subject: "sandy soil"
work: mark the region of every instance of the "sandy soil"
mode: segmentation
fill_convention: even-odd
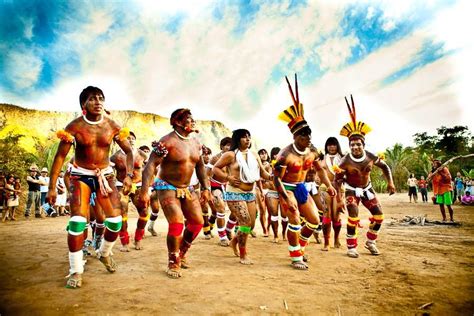
[[[309,271],[296,271],[290,267],[286,243],[273,244],[269,238],[263,238],[259,227],[259,237],[249,240],[249,253],[255,262],[254,266],[244,266],[238,263],[231,250],[217,245],[217,237],[207,241],[199,235],[190,251],[189,259],[193,266],[178,280],[169,279],[164,273],[167,260],[165,240],[167,225],[161,213],[159,220],[159,237],[146,236],[143,250],[120,253],[117,244],[113,250],[120,269],[114,274],[109,274],[96,258],[88,258],[83,287],[77,290],[66,289],[64,277],[68,271],[65,217],[23,220],[15,222],[0,223],[0,315],[45,314],[49,315],[70,314],[309,314],[339,315],[396,314],[472,315],[474,311],[474,208],[455,206],[455,220],[462,222],[462,227],[430,226],[411,226],[389,225],[390,221],[409,215],[428,214],[428,219],[440,219],[438,207],[431,204],[409,204],[405,193],[390,197],[379,195],[386,217],[378,244],[383,255],[373,257],[363,247],[369,214],[365,209],[361,213],[363,227],[359,240],[360,259],[347,258],[345,247],[324,252],[313,240],[307,251],[311,261]],[[135,226],[137,214],[130,214],[130,232]],[[423,310],[418,308],[423,304],[433,302],[431,306]]]

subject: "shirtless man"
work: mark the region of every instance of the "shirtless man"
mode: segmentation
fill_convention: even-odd
[[[225,191],[225,187],[226,183],[223,183],[217,180],[213,176],[210,179],[212,194],[212,199],[209,204],[211,208],[212,213],[209,221],[211,232],[213,228],[217,217],[217,227],[219,239],[219,245],[224,246],[229,246],[229,238],[226,232],[225,211],[226,205],[223,196]],[[231,144],[231,137],[224,137],[220,142],[220,146],[221,152],[212,157],[210,163],[211,165],[215,165],[215,164],[225,152],[229,151]],[[230,223],[226,223],[231,226],[236,224],[235,218],[229,218]]]
[[[372,130],[367,124],[356,120],[355,107],[351,94],[352,108],[349,104],[346,97],[346,103],[348,107],[351,121],[345,125],[341,130],[340,135],[348,137],[349,141],[350,153],[345,155],[342,159],[338,167],[333,167],[336,171],[336,179],[339,191],[338,198],[338,202],[340,202],[341,191],[340,186],[344,181],[345,185],[345,201],[348,212],[347,235],[347,244],[348,250],[347,255],[352,258],[358,258],[357,245],[357,230],[360,220],[358,216],[359,212],[358,205],[360,201],[371,213],[370,223],[365,246],[373,255],[379,255],[380,253],[376,246],[376,239],[384,218],[381,207],[376,197],[370,181],[370,174],[374,165],[382,169],[388,183],[388,190],[390,195],[395,194],[395,187],[390,169],[385,162],[375,155],[365,150],[365,135]]]
[[[329,195],[335,195],[335,191],[328,178],[326,173],[317,160],[319,156],[319,152],[311,144],[311,130],[308,125],[303,116],[303,106],[299,101],[297,80],[295,74],[295,81],[296,97],[294,94],[288,79],[286,78],[290,92],[294,104],[278,116],[287,123],[293,136],[294,142],[281,150],[277,157],[277,161],[274,168],[274,181],[276,189],[279,194],[280,204],[283,210],[283,213],[289,217],[288,234],[289,250],[293,268],[301,270],[307,270],[308,266],[304,260],[304,251],[309,239],[319,224],[319,219],[316,211],[316,207],[313,199],[308,197],[308,192],[304,183],[308,171],[313,165],[320,179],[327,186]],[[300,214],[304,217],[306,221],[305,225],[301,228],[300,221]]]
[[[122,214],[122,227],[119,234],[121,243],[120,251],[125,252],[129,251],[128,217],[128,207],[130,200],[136,206],[138,193],[141,189],[141,184],[142,170],[147,159],[146,153],[140,150],[135,148],[136,135],[131,131],[128,140],[132,149],[134,162],[133,167],[133,172],[128,175],[132,180],[132,187],[129,193],[126,196],[123,191],[123,181],[127,175],[127,157],[123,151],[124,150],[119,150],[110,157],[110,160],[114,165],[116,172],[116,186],[121,198]],[[141,240],[143,239],[144,231],[148,218],[147,209],[143,210],[138,208],[139,214],[134,240],[135,250],[142,250]]]
[[[224,198],[227,203],[232,214],[238,221],[239,225],[238,232],[231,241],[231,245],[235,255],[240,257],[240,263],[246,265],[252,264],[252,261],[248,258],[246,246],[247,239],[255,222],[256,211],[255,192],[255,185],[261,176],[265,179],[271,179],[270,174],[265,171],[259,157],[254,153],[248,150],[251,146],[251,136],[249,131],[244,129],[238,129],[233,132],[230,151],[223,154],[213,167],[214,178],[221,182],[228,182]]]
[[[213,237],[212,234],[209,219],[209,212],[210,208],[209,203],[207,200],[205,203],[201,203],[201,205],[204,223],[203,226],[203,231],[205,238],[206,239],[210,239]],[[212,151],[211,149],[205,146],[203,146],[202,151],[202,156],[204,164],[205,164],[207,176],[210,178],[212,175],[212,167],[213,167],[210,163]],[[211,185],[211,189],[212,191],[212,187]]]
[[[314,166],[311,166],[306,175],[305,181],[305,185],[307,190],[309,194],[312,198],[315,203],[317,210],[319,219],[319,223],[317,227],[314,231],[313,234],[315,238],[317,244],[321,243],[320,237],[319,235],[322,229],[322,219],[324,211],[326,208],[322,200],[322,196],[320,192],[319,185],[320,180],[317,175],[317,171]],[[302,226],[306,223],[304,217],[300,215],[301,219],[301,224]]]
[[[324,246],[323,250],[325,251],[329,250],[329,243],[331,231],[331,222],[334,232],[334,248],[340,248],[339,233],[340,235],[341,226],[340,213],[342,213],[343,209],[337,202],[335,198],[328,195],[324,195],[325,201],[327,207],[323,215],[322,221],[324,240]],[[336,187],[334,166],[338,165],[343,157],[339,142],[336,137],[330,137],[326,140],[325,147],[325,152],[324,159],[322,163],[323,168],[325,169],[332,184]],[[343,192],[340,192],[341,200]]]
[[[79,97],[83,115],[69,123],[65,130],[58,131],[57,135],[61,140],[52,166],[47,201],[53,206],[57,197],[56,182],[60,171],[67,155],[74,143],[75,147],[74,164],[72,168],[69,183],[71,216],[68,227],[68,237],[70,272],[66,286],[70,288],[82,287],[82,275],[84,270],[82,249],[84,240],[84,232],[87,222],[90,205],[98,204],[106,215],[104,239],[98,253],[101,261],[109,272],[115,272],[117,267],[110,254],[119,232],[122,224],[120,198],[115,185],[115,179],[112,169],[109,165],[109,156],[110,146],[114,140],[127,155],[127,174],[131,173],[133,169],[133,155],[127,138],[129,130],[123,129],[114,121],[104,114],[104,93],[98,88],[90,86],[82,91]],[[130,190],[131,179],[128,175],[123,180],[125,194]]]
[[[168,255],[169,256],[167,274],[171,278],[181,278],[181,268],[189,268],[186,258],[186,254],[190,247],[192,242],[198,235],[203,225],[203,218],[199,199],[197,193],[189,186],[194,169],[203,191],[201,195],[203,202],[208,201],[210,197],[210,185],[201,154],[201,145],[198,140],[189,136],[193,132],[198,132],[195,128],[195,122],[189,109],[178,109],[173,112],[170,119],[173,131],[162,137],[159,141],[152,144],[153,149],[143,172],[142,183],[144,187],[149,187],[154,177],[156,169],[160,164],[159,173],[153,184],[153,188],[157,193],[162,208],[169,225],[167,239]],[[150,201],[148,190],[141,190],[139,196],[139,204],[140,208],[146,208]],[[183,227],[186,219],[186,228]]]

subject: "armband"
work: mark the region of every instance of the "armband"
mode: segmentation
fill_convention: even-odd
[[[380,152],[379,154],[378,152],[378,158],[381,160],[385,160],[385,153],[384,152]]]
[[[66,142],[67,143],[74,143],[75,137],[68,132],[64,130],[60,130],[56,132],[56,136],[62,141]]]
[[[334,165],[333,164],[332,169],[336,174],[339,174],[343,172],[345,170],[341,169],[338,165]]]
[[[125,127],[121,129],[120,130],[118,135],[116,135],[115,139],[119,141],[123,141],[129,137],[130,133],[130,129]]]
[[[154,141],[153,143],[152,141],[152,151],[159,157],[166,157],[168,153],[168,152],[167,148],[163,145],[163,143],[158,141]]]

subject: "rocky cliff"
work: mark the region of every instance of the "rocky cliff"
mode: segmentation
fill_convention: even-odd
[[[37,148],[46,146],[49,144],[58,141],[54,134],[57,130],[62,129],[72,120],[81,114],[78,112],[69,112],[43,111],[28,109],[13,105],[0,103],[0,137],[2,138],[10,133],[24,135],[21,141],[20,145],[33,154],[37,154]],[[137,146],[146,145],[150,146],[152,141],[160,138],[171,130],[169,119],[158,115],[147,113],[141,113],[134,111],[111,111],[111,117],[120,124],[129,128],[137,135]],[[193,136],[197,138],[204,144],[209,147],[216,153],[219,149],[219,143],[220,139],[226,136],[231,136],[231,131],[221,123],[216,121],[197,121],[197,128],[201,131]]]

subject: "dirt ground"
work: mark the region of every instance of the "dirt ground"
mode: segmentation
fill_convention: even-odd
[[[369,214],[366,210],[361,210],[362,228],[359,235],[359,259],[347,258],[345,247],[324,252],[313,240],[306,250],[311,259],[309,271],[297,271],[290,267],[286,241],[275,244],[261,235],[261,228],[257,227],[258,237],[249,239],[248,250],[255,264],[251,266],[242,266],[229,248],[217,246],[217,237],[206,241],[201,234],[191,248],[189,258],[192,268],[184,271],[182,279],[169,279],[165,274],[167,259],[165,239],[167,227],[162,213],[159,218],[158,237],[146,236],[143,250],[120,253],[116,244],[114,251],[119,270],[113,274],[108,273],[96,258],[89,257],[81,290],[65,289],[65,277],[68,273],[66,234],[67,217],[21,220],[0,224],[0,315],[24,315],[31,314],[54,315],[74,314],[123,315],[134,314],[273,314],[378,315],[382,314],[411,315],[431,314],[436,315],[472,315],[474,311],[474,208],[455,206],[455,219],[462,223],[462,227],[436,226],[411,226],[389,225],[392,220],[402,218],[406,215],[428,215],[428,219],[440,219],[439,209],[431,204],[410,204],[405,193],[393,196],[379,195],[386,218],[378,243],[381,256],[371,256],[363,246]],[[137,214],[130,214],[130,231],[135,228]],[[434,303],[425,309],[418,308],[426,303]]]

